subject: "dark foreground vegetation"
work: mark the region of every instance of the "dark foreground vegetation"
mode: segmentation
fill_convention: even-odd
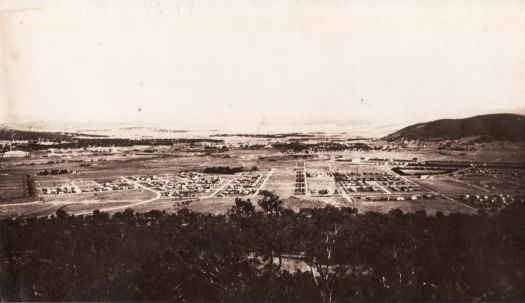
[[[521,204],[503,209],[497,214],[464,215],[460,214],[428,216],[422,211],[407,215],[396,209],[389,214],[368,213],[360,214],[350,208],[305,209],[297,213],[282,208],[280,199],[266,191],[258,203],[262,210],[258,212],[250,201],[238,199],[228,214],[216,216],[182,210],[177,214],[169,215],[159,211],[137,214],[130,209],[112,216],[95,211],[93,216],[71,216],[60,210],[50,218],[13,219],[0,221],[1,300],[18,301],[235,301],[337,302],[352,301],[468,301],[521,300],[525,298],[525,207]]]

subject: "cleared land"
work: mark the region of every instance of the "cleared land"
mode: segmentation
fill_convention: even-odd
[[[0,203],[21,202],[25,202],[29,201],[36,195],[34,187],[33,180],[30,175],[9,174],[3,173],[5,174],[0,174]]]

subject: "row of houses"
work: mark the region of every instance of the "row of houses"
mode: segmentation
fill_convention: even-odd
[[[192,197],[196,194],[209,193],[213,191],[221,182],[221,178],[217,176],[210,176],[195,172],[182,172],[173,179],[167,179],[161,178],[155,175],[149,176],[130,177],[130,179],[137,181],[141,184],[153,190],[158,191],[163,193],[163,196],[177,196]]]
[[[525,203],[525,196],[515,196],[508,194],[490,195],[481,195],[477,194],[475,195],[471,195],[467,194],[462,196],[461,199],[464,202],[475,207],[481,208],[492,207],[501,207],[512,204],[518,202]]]
[[[76,187],[69,187],[65,186],[63,187],[54,187],[42,188],[42,194],[47,195],[54,194],[58,195],[63,194],[74,193],[78,193],[78,191]]]
[[[263,180],[263,175],[256,174],[254,175],[245,175],[240,177],[236,179],[218,194],[219,197],[222,197],[234,195],[247,195],[254,194],[262,184]]]
[[[424,200],[428,200],[435,199],[435,196],[431,194],[423,194],[425,195],[421,195],[399,196],[374,196],[356,197],[359,199],[372,202],[391,201],[409,201]]]

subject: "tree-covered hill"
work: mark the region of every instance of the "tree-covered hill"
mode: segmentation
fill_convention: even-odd
[[[389,135],[384,138],[390,141],[397,140],[425,140],[448,139],[455,139],[474,136],[483,136],[492,140],[511,141],[525,141],[525,116],[516,114],[491,114],[487,115],[483,115],[462,119],[445,119],[412,125],[402,129]]]

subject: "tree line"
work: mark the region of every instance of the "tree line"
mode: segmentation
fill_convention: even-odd
[[[138,139],[116,138],[75,138],[65,141],[58,141],[52,144],[39,144],[43,141],[35,140],[31,140],[27,143],[16,143],[15,147],[21,150],[30,152],[31,151],[46,150],[51,148],[58,149],[75,149],[93,147],[129,147],[139,145],[144,145],[155,146],[162,145],[189,144],[206,143],[219,144],[224,142],[222,140],[214,139],[189,138],[167,139]]]
[[[458,214],[429,216],[423,211],[408,214],[396,209],[386,214],[368,212],[360,215],[354,208],[303,209],[297,213],[283,207],[283,201],[272,193],[264,191],[256,203],[238,198],[226,214],[216,215],[192,212],[186,208],[172,215],[156,210],[136,214],[131,208],[111,215],[95,210],[91,216],[72,216],[60,209],[51,217],[0,220],[0,300],[11,301],[207,301],[247,302],[277,301],[296,302],[399,301],[482,301],[523,300],[525,296],[525,209],[523,203],[508,207],[495,214],[480,213],[476,215]]]
[[[24,140],[28,141],[32,140],[37,141],[41,140],[60,141],[70,140],[77,137],[91,137],[102,138],[108,136],[101,135],[87,134],[64,132],[33,131],[20,130],[3,127],[0,127],[0,140]]]
[[[43,176],[52,175],[71,174],[75,172],[74,170],[62,169],[49,169],[51,170],[46,169],[43,171],[41,171],[36,174],[39,175],[45,175]]]
[[[273,148],[284,151],[298,152],[313,151],[311,152],[324,151],[341,151],[357,149],[358,150],[369,150],[374,149],[367,144],[359,142],[353,143],[349,143],[325,142],[321,142],[312,144],[295,141],[289,141],[291,142],[280,143],[282,142],[272,144]]]
[[[257,171],[259,169],[255,166],[249,167],[240,166],[236,167],[224,166],[213,166],[211,167],[206,167],[203,171],[203,173],[218,174],[233,174],[241,172],[253,171]]]

